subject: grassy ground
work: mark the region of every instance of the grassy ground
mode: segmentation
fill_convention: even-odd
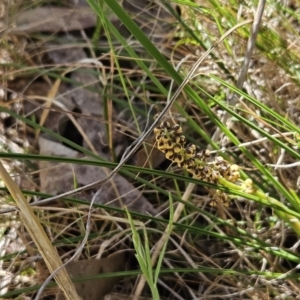
[[[98,15],[91,27],[82,22],[83,30],[70,26],[67,34],[57,29],[53,23],[49,28],[26,30],[20,26],[32,22],[34,15],[15,22],[16,28],[9,25],[21,12],[51,4],[57,8],[63,7],[61,2],[15,1],[3,5],[5,30],[0,31],[2,64],[1,68],[2,102],[1,109],[2,163],[9,171],[10,176],[0,167],[0,173],[5,185],[1,202],[1,266],[2,270],[1,297],[14,299],[27,296],[33,299],[46,278],[62,263],[56,256],[53,245],[64,263],[75,254],[84,261],[100,257],[101,270],[108,264],[114,271],[113,277],[122,279],[105,281],[103,274],[98,275],[116,299],[143,299],[300,299],[298,268],[300,261],[299,249],[300,221],[299,176],[299,111],[300,66],[299,61],[299,15],[300,5],[299,1],[279,2],[200,1],[167,1],[152,5],[147,3],[143,10],[139,1],[124,1],[122,6],[115,0],[87,0],[93,16]],[[41,193],[40,161],[110,168],[111,174],[119,173],[145,197],[138,208],[126,210],[93,203],[97,196],[82,187],[81,194],[57,196],[58,202],[50,202],[49,197],[62,192],[54,190],[45,195]],[[68,87],[67,91],[90,90],[103,100],[103,116],[94,119],[105,129],[106,157],[100,156],[95,142],[90,148],[83,142],[93,129],[83,129],[81,142],[53,129],[47,122],[48,112],[55,111],[63,83]],[[84,73],[95,76],[101,88],[86,86],[69,75],[84,64],[82,60],[76,64],[67,62],[72,50],[67,50],[65,63],[54,62],[47,47],[49,42],[57,48],[70,49],[84,49],[86,56]],[[34,142],[42,133],[81,153],[81,159],[77,156],[41,154]],[[54,279],[63,290],[72,285],[67,274],[58,273]],[[144,204],[151,205],[158,213],[155,217],[145,213]],[[48,199],[43,206],[26,205],[38,199]],[[126,252],[111,261],[101,261],[102,257]],[[45,289],[44,299],[49,299],[58,291]],[[73,110],[72,116],[93,119],[82,112]],[[74,168],[74,182],[68,191],[78,188],[78,179]],[[105,190],[103,179],[95,191],[102,195]],[[22,186],[22,196],[11,178]],[[78,276],[91,275],[88,270]],[[92,205],[86,205],[86,198]]]

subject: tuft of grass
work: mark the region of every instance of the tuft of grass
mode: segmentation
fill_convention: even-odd
[[[170,194],[170,219],[168,226],[168,230],[165,237],[166,241],[163,246],[159,255],[156,267],[152,270],[153,265],[151,257],[151,253],[147,231],[145,227],[141,223],[142,227],[143,236],[144,244],[137,230],[136,225],[133,220],[128,210],[126,210],[129,221],[132,234],[132,239],[134,247],[136,253],[135,255],[136,257],[142,272],[142,275],[146,281],[149,286],[152,295],[152,299],[160,299],[158,287],[158,280],[161,272],[162,264],[165,254],[167,247],[167,241],[171,234],[173,217],[174,216],[173,205],[172,199]]]

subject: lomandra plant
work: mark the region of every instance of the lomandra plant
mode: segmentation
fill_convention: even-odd
[[[186,138],[180,125],[176,123],[172,125],[167,121],[162,121],[159,126],[154,129],[157,148],[164,153],[167,159],[177,164],[179,168],[184,168],[196,178],[209,183],[218,184],[224,187],[241,191],[247,194],[257,196],[263,201],[278,208],[276,210],[277,214],[291,226],[299,236],[300,234],[300,221],[292,215],[282,211],[287,209],[281,202],[254,187],[253,182],[250,178],[242,179],[240,175],[239,166],[226,161],[222,156],[214,155],[207,149],[200,149],[194,144],[187,144]],[[218,189],[210,189],[210,194],[212,197],[212,204],[223,203],[228,206],[230,198],[235,198],[227,193]]]
[[[178,173],[160,171],[156,169],[124,165],[117,168],[120,173],[146,186],[145,194],[159,210],[169,210],[160,218],[132,214],[131,230],[138,263],[154,299],[163,298],[167,290],[175,296],[166,295],[168,299],[208,299],[212,298],[249,299],[295,299],[294,295],[299,295],[297,269],[300,263],[298,236],[300,232],[300,201],[296,191],[287,184],[285,177],[277,178],[278,172],[272,164],[279,168],[280,155],[289,155],[288,159],[294,163],[300,162],[299,139],[293,139],[293,133],[299,136],[300,130],[285,114],[285,97],[298,99],[300,79],[298,37],[296,8],[288,11],[286,5],[269,2],[256,41],[256,49],[244,87],[236,85],[247,40],[250,36],[254,2],[208,0],[198,5],[196,1],[173,1],[181,4],[180,24],[186,26],[178,45],[189,41],[199,53],[190,60],[191,53],[181,53],[179,60],[171,59],[153,44],[121,6],[121,2],[114,0],[87,0],[97,15],[107,38],[110,58],[119,73],[111,74],[103,93],[106,99],[113,99],[114,103],[123,105],[125,110],[131,112],[134,120],[148,115],[149,105],[158,99],[166,99],[167,95],[182,95],[179,106],[174,99],[172,108],[187,118],[187,126],[182,127],[174,121],[162,121],[155,127],[156,147],[180,169]],[[115,167],[113,162],[105,162],[94,154],[56,134],[27,118],[16,115],[4,107],[0,110],[35,128],[49,134],[94,159],[88,160],[5,153],[1,156],[21,160],[44,160]],[[133,35],[136,39],[126,39],[110,19],[103,6],[104,2]],[[203,191],[202,185],[206,187],[213,207],[208,205],[198,191]],[[133,97],[145,104],[145,111],[141,113],[132,103]],[[138,125],[129,129],[140,137],[133,146],[141,145],[141,129]],[[127,60],[134,65],[130,70],[121,69],[119,61]],[[225,121],[217,114],[220,110],[227,113],[234,122]],[[142,230],[134,228],[136,217],[143,219]],[[230,92],[239,98],[238,103],[230,104]],[[173,80],[176,93],[162,80]],[[264,157],[255,147],[266,150],[268,156]],[[216,129],[222,133],[218,138],[213,138]],[[170,1],[148,1],[168,5]],[[75,249],[82,235],[74,239]],[[188,70],[195,70],[191,76],[186,76]],[[37,72],[45,72],[44,67],[38,67]],[[191,176],[181,176],[184,171],[189,172]],[[166,203],[167,196],[174,201]],[[13,293],[23,294],[24,289]],[[103,53],[103,49],[97,48],[98,53]],[[199,64],[194,63],[203,55]],[[58,77],[51,71],[48,75]],[[11,257],[1,258],[6,262]],[[165,105],[171,107],[168,100]]]
[[[286,279],[294,265],[300,262],[298,254],[286,249],[286,234],[291,234],[291,227],[299,237],[300,231],[299,199],[294,191],[288,188],[284,181],[277,178],[273,167],[264,165],[277,159],[276,152],[284,151],[294,159],[299,161],[299,154],[285,137],[299,131],[294,125],[273,109],[279,103],[264,102],[269,96],[257,98],[251,97],[253,88],[263,94],[265,86],[273,86],[274,76],[268,81],[270,65],[266,67],[268,72],[263,73],[261,67],[265,58],[257,57],[259,64],[253,66],[249,78],[247,94],[242,92],[243,87],[233,87],[238,79],[235,71],[240,69],[238,53],[243,53],[244,37],[249,38],[249,29],[246,25],[253,7],[246,12],[242,19],[236,18],[241,8],[240,3],[233,1],[225,5],[219,1],[207,1],[207,8],[200,6],[192,13],[192,9],[186,9],[191,15],[188,19],[197,24],[189,32],[194,44],[200,45],[205,50],[213,44],[215,45],[210,58],[206,59],[210,68],[198,71],[200,75],[184,82],[181,75],[187,72],[178,72],[168,64],[127,15],[123,13],[114,0],[105,0],[106,4],[110,7],[128,29],[166,73],[182,88],[189,103],[186,107],[180,105],[175,109],[188,119],[187,133],[183,134],[180,124],[163,122],[154,129],[157,148],[162,151],[170,161],[193,175],[184,179],[208,187],[213,204],[227,205],[229,213],[220,219],[193,205],[199,198],[187,188],[182,192],[175,181],[176,193],[184,203],[186,210],[186,215],[177,206],[174,216],[174,227],[170,238],[179,236],[182,243],[186,248],[181,250],[176,244],[176,253],[182,253],[181,259],[186,262],[184,273],[199,272],[199,276],[192,282],[200,282],[195,295],[190,292],[186,299],[196,298],[201,295],[199,299],[208,299],[214,293],[211,278],[215,272],[222,272],[223,276],[218,277],[215,292],[220,296],[263,299],[291,289],[286,287],[287,282],[278,282],[282,278]],[[257,48],[261,50],[260,55],[268,57],[272,54],[273,65],[282,66],[297,82],[299,73],[292,66],[298,64],[286,47],[278,45],[275,32],[270,26],[264,26],[257,37]],[[224,144],[236,147],[243,156],[242,160],[235,160],[232,153],[215,154],[202,147],[198,150],[199,141],[203,141],[213,149],[220,149]],[[221,254],[228,243],[234,256],[223,264],[214,260],[214,268],[217,264],[217,270],[205,270],[205,266],[217,253]],[[233,92],[241,100],[237,105],[217,99],[216,93],[208,88],[212,86],[218,91]],[[202,245],[199,240],[217,244],[224,242],[208,259],[202,259]],[[212,132],[202,126],[199,111],[203,113],[210,128],[215,125],[222,133],[226,143],[212,137]],[[215,40],[208,37],[218,37],[228,30],[235,33],[226,43],[227,51],[222,47],[218,48]],[[260,141],[266,141],[265,146],[272,159],[264,161],[263,156],[253,151],[253,144]],[[221,109],[235,119],[236,126],[230,126],[215,114],[217,109]],[[234,83],[218,69],[217,76],[213,76],[214,63],[224,62],[225,72],[234,76]],[[153,267],[160,248],[166,242],[163,238],[159,248],[155,243],[151,263]],[[187,136],[191,131],[202,136],[192,144],[187,144],[186,140],[192,140]],[[167,94],[161,85],[153,77],[154,73],[145,72],[163,94]],[[211,225],[203,228],[202,223],[193,218],[197,213]],[[291,263],[291,268],[277,267],[279,259]],[[130,49],[117,32],[112,32],[128,52]],[[259,284],[261,288],[258,295],[253,295],[250,287]],[[246,269],[250,275],[260,276],[253,280],[248,276],[241,279],[241,273]],[[214,19],[217,23],[219,31],[210,31]],[[204,23],[205,18],[209,18],[209,27],[206,33]],[[242,146],[245,136],[251,129],[251,133],[246,138],[248,146]],[[210,277],[206,279],[202,275],[206,272],[210,272]],[[141,64],[134,52],[129,54]],[[192,69],[197,73],[199,65],[193,65]],[[185,1],[186,8],[195,2]],[[243,172],[249,167],[256,172]],[[224,290],[216,288],[224,282]],[[233,229],[228,232],[220,226]],[[258,85],[266,80],[264,87]],[[207,291],[203,283],[207,281]],[[183,180],[176,174],[178,181]],[[233,200],[242,199],[243,203]],[[230,228],[231,223],[238,225]],[[185,250],[190,254],[188,259]],[[277,14],[281,14],[280,6]]]

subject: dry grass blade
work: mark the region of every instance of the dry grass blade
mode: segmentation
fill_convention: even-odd
[[[255,46],[255,42],[257,37],[261,22],[262,17],[263,15],[265,4],[265,0],[261,0],[259,3],[254,19],[252,29],[252,33],[248,40],[247,50],[246,51],[244,59],[237,82],[236,87],[240,89],[242,89],[244,83],[247,75],[251,57]],[[217,129],[213,136],[212,140],[215,141],[219,140],[221,132],[221,131],[218,127]],[[229,104],[234,106],[237,102],[237,95],[233,94],[229,100]],[[225,124],[230,116],[227,112],[223,117],[222,121],[223,121]]]
[[[27,202],[16,183],[13,181],[1,163],[0,164],[0,175],[2,178],[10,193],[14,199],[20,211],[20,215],[23,222],[26,228],[37,247],[45,262],[50,272],[53,272],[61,266],[62,262],[60,258],[54,248],[44,231],[38,219]],[[73,300],[80,299],[77,294],[74,286],[66,270],[64,268],[54,276],[57,283],[60,287],[64,293],[67,299]]]
[[[252,30],[252,33],[249,39],[245,56],[239,77],[237,83],[237,88],[242,89],[244,81],[245,81],[249,66],[251,57],[253,51],[260,26],[263,14],[266,0],[261,0],[258,6],[257,11],[254,18]],[[235,103],[230,103],[233,104]]]
[[[48,96],[49,100],[49,101],[46,102],[45,107],[45,108],[42,113],[40,121],[40,125],[43,126],[48,116],[49,112],[49,110],[51,107],[59,88],[61,81],[60,79],[57,79],[50,91]],[[38,137],[40,133],[40,132],[39,128],[36,132],[36,139],[35,144],[37,141]]]

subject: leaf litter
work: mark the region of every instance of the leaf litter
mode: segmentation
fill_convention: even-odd
[[[98,155],[101,159],[110,160],[112,155],[107,149],[110,142],[118,151],[117,156],[124,151],[126,143],[124,136],[116,126],[119,122],[117,114],[113,107],[109,114],[111,140],[108,141],[103,100],[100,93],[103,88],[99,82],[99,78],[93,74],[93,68],[90,64],[85,62],[88,57],[83,49],[77,46],[78,41],[68,34],[62,37],[65,46],[69,41],[70,48],[59,50],[60,44],[51,42],[43,45],[39,50],[42,54],[41,59],[45,59],[52,64],[64,66],[69,66],[67,74],[69,82],[56,80],[57,87],[51,85],[49,79],[45,75],[42,80],[32,81],[32,84],[28,84],[29,75],[22,77],[20,72],[16,77],[11,75],[6,77],[7,85],[16,92],[21,92],[27,100],[22,102],[22,110],[25,115],[30,115],[44,126],[52,131],[82,143],[82,146]],[[96,16],[87,5],[75,9],[52,7],[40,7],[24,11],[15,15],[12,34],[32,34],[42,32],[61,32],[79,31],[96,25]],[[82,186],[105,177],[110,171],[108,168],[85,165],[74,165],[40,161],[38,165],[40,186],[29,184],[23,175],[20,185],[38,189],[38,191],[54,195],[70,190],[76,185]],[[121,207],[127,206],[131,210],[141,213],[154,215],[158,212],[143,194],[143,190],[138,189],[127,179],[118,173],[110,182],[106,183],[105,188],[95,201],[99,204]],[[68,272],[73,276],[98,274],[102,272],[120,271],[125,270],[125,255],[116,253],[111,256],[94,260],[88,259],[71,262],[67,267]],[[30,146],[27,150],[34,151],[32,146],[38,145],[40,155],[56,156],[72,158],[81,158],[82,154],[62,144],[60,140],[55,140],[47,134],[41,133],[33,137],[31,132],[27,136],[23,130],[21,134],[24,139],[28,138]],[[115,283],[119,282],[119,278],[88,281],[82,284],[75,284],[79,293],[84,299],[96,299],[112,290]],[[93,189],[76,196],[81,200],[90,201],[97,190]],[[29,58],[35,52],[26,52],[26,60],[32,65],[36,64]],[[138,165],[148,160],[148,155],[142,156],[142,150]],[[43,222],[52,222],[53,217],[45,215]],[[73,122],[82,130],[79,132],[69,125]],[[13,74],[14,70],[5,68],[5,74]],[[15,59],[9,57],[5,62],[12,63]],[[15,93],[9,92],[7,97],[13,98]],[[1,289],[1,294],[5,293],[8,289]],[[38,267],[41,276],[43,268]],[[70,114],[76,116],[71,121]],[[12,127],[17,123],[12,119]],[[62,253],[62,246],[57,249]],[[38,143],[33,142],[37,136]],[[62,204],[55,203],[59,208]]]

